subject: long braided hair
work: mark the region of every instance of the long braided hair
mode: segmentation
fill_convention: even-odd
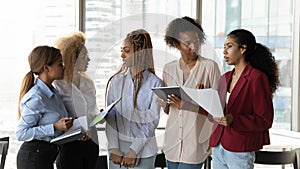
[[[137,104],[137,96],[142,84],[143,74],[144,70],[147,70],[152,73],[155,74],[154,64],[153,57],[152,44],[150,35],[146,30],[142,29],[137,29],[127,34],[125,40],[129,40],[130,44],[133,45],[133,51],[134,53],[132,69],[136,71],[132,73],[136,76],[131,77],[133,78],[134,88],[134,108],[136,108]],[[109,84],[109,83],[114,76],[121,73],[125,73],[128,68],[123,66],[122,66],[120,70],[111,77],[109,79],[106,88],[105,96],[107,95],[107,91]]]

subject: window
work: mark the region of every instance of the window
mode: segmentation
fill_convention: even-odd
[[[202,22],[203,26],[214,45],[219,57],[223,59],[223,46],[226,35],[232,30],[238,28],[244,28],[253,32],[257,39],[257,41],[269,47],[278,64],[280,72],[280,80],[281,84],[275,95],[273,100],[275,111],[275,115],[273,128],[287,129],[291,130],[291,119],[292,111],[291,102],[292,95],[291,91],[292,87],[292,53],[293,49],[292,45],[293,25],[293,0],[276,0],[272,1],[266,0],[254,0],[250,1],[234,0],[219,0],[221,1],[202,0],[204,8],[203,7]],[[233,67],[227,67],[224,61],[223,73]]]
[[[121,0],[86,0],[86,17],[85,28],[88,42],[87,47],[90,53],[91,61],[89,69],[89,73],[96,82],[98,86],[105,86],[109,77],[115,73],[121,67],[120,50],[121,44],[127,33],[136,29],[143,28],[149,32],[151,36],[154,49],[155,68],[158,75],[160,77],[163,65],[159,65],[158,59],[165,61],[170,58],[167,57],[168,50],[163,40],[163,36],[166,26],[169,22],[171,20],[177,17],[188,16],[195,18],[196,10],[194,7],[196,2],[192,0],[167,1],[155,0]],[[97,97],[100,108],[105,105],[104,101],[105,88],[97,88]]]
[[[180,56],[179,53],[175,54],[176,50],[170,50],[165,44],[163,36],[167,25],[170,21],[178,17],[187,16],[196,18],[196,1],[192,0],[165,1],[157,0],[106,0],[100,0],[96,1],[92,0],[86,0],[86,18],[85,27],[87,39],[87,46],[91,60],[89,68],[89,73],[96,83],[97,87],[97,102],[101,108],[105,105],[105,87],[108,80],[121,66],[121,54],[120,50],[121,44],[128,32],[138,29],[143,28],[149,32],[152,40],[154,61],[156,74],[161,77],[164,64]],[[99,142],[100,152],[106,152],[106,145],[105,136],[104,132],[99,132],[99,137],[104,138]],[[168,117],[162,111],[159,126],[165,127],[166,117]],[[95,9],[101,7],[101,9],[95,11]]]
[[[1,45],[0,66],[2,77],[0,91],[1,99],[0,114],[0,136],[11,136],[11,142],[5,168],[10,169],[16,168],[16,155],[21,143],[14,138],[17,124],[17,111],[19,90],[23,76],[29,71],[27,57],[30,51],[37,45],[53,45],[56,39],[71,32],[78,30],[78,0],[63,1],[59,0],[2,1],[0,8],[1,13],[0,17],[2,37]],[[157,74],[161,75],[163,64],[175,58],[179,57],[177,51],[168,49],[162,39],[166,25],[173,19],[177,17],[188,16],[196,18],[196,0],[179,0],[175,1],[165,0],[86,0],[86,18],[85,27],[90,55],[92,60],[89,69],[91,75],[99,91],[97,97],[99,106],[104,106],[104,92],[107,80],[120,66],[120,45],[127,33],[137,28],[144,28],[150,32],[154,46],[155,66]],[[205,32],[221,61],[223,57],[222,50],[226,33],[232,29],[240,27],[250,29],[257,37],[258,41],[270,47],[278,63],[280,70],[281,87],[277,91],[274,99],[275,111],[274,128],[291,129],[291,115],[298,112],[292,112],[291,102],[298,103],[293,100],[295,92],[292,92],[292,87],[299,85],[294,83],[295,75],[298,70],[292,70],[296,56],[292,57],[293,49],[292,45],[294,24],[293,19],[294,0],[254,0],[250,1],[234,0],[202,0],[202,24]],[[222,72],[232,69],[221,62]],[[298,42],[299,37],[295,37]],[[298,119],[292,121],[298,122]],[[296,94],[299,93],[297,88]]]
[[[19,92],[22,79],[29,70],[28,62],[27,59],[29,54],[34,47],[40,45],[48,45],[53,46],[55,41],[59,37],[76,30],[76,25],[77,21],[76,10],[77,0],[66,1],[56,0],[50,0],[42,1],[36,0],[30,1],[17,0],[13,1],[2,1],[0,9],[1,13],[0,18],[1,25],[0,30],[2,33],[0,63],[0,70],[2,73],[2,78],[0,88],[1,101],[0,112],[0,136],[9,136],[10,140],[9,153],[6,160],[5,168],[10,169],[16,169],[16,155],[22,142],[16,141],[15,134],[17,123],[17,112]]]

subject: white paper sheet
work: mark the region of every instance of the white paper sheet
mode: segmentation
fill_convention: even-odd
[[[223,109],[221,104],[217,90],[209,88],[205,89],[196,89],[184,87],[174,86],[170,86],[166,87],[160,87],[152,88],[153,92],[159,97],[162,99],[166,100],[168,95],[174,94],[181,98],[183,100],[187,102],[190,102],[194,104],[197,104],[207,111],[210,114],[214,117],[224,117],[223,113]]]
[[[61,135],[51,140],[50,143],[60,144],[64,144],[65,143],[74,141],[79,139],[86,133],[88,129],[87,122],[87,116],[82,116],[75,119],[74,119],[72,127],[65,132]]]
[[[181,88],[188,94],[191,99],[204,109],[210,114],[214,117],[224,117],[223,110],[219,97],[217,90],[215,90],[210,88],[206,89],[195,89],[184,87]]]

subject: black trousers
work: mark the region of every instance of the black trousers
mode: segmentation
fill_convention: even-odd
[[[58,157],[57,155],[56,165],[57,169],[95,169],[97,164],[97,161],[99,153],[99,146],[90,139],[91,140],[85,141],[76,141],[64,144],[60,146],[60,149]]]
[[[57,156],[58,152],[58,146],[54,144],[49,143],[45,141],[35,140],[32,141],[23,143],[20,148],[17,155],[17,169],[54,169],[54,162]]]

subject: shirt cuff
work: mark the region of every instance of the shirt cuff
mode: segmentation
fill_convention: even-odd
[[[130,147],[130,149],[134,150],[136,154],[139,154],[140,150],[141,151],[145,144],[146,140],[144,139],[137,139],[139,140],[134,140]]]

